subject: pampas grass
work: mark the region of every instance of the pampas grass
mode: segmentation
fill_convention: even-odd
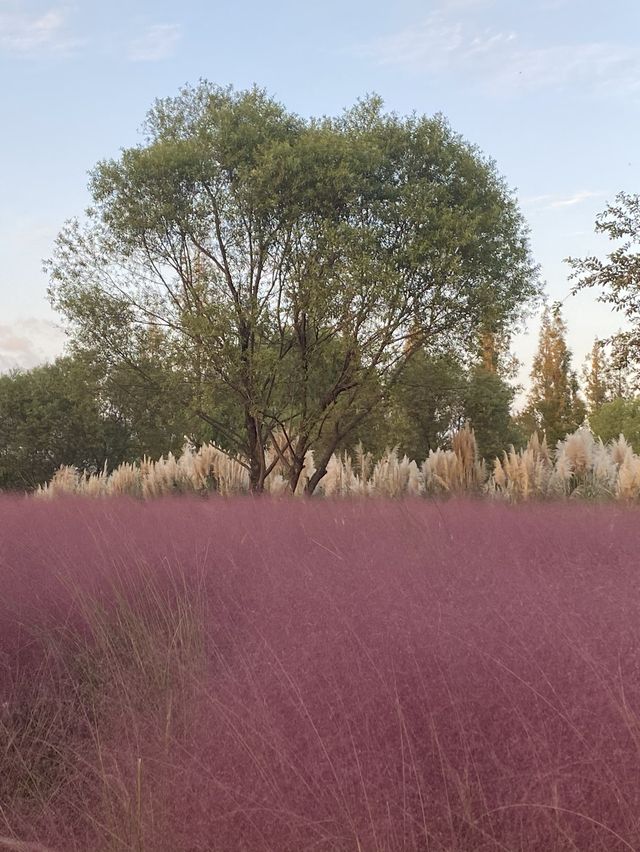
[[[606,446],[584,426],[557,443],[554,453],[535,433],[523,449],[512,448],[489,462],[480,458],[473,429],[466,425],[452,436],[450,449],[432,450],[421,465],[389,447],[377,461],[359,444],[352,453],[333,454],[315,493],[327,497],[391,497],[481,494],[514,502],[536,499],[568,498],[640,500],[640,460],[623,436]],[[62,466],[50,481],[35,492],[41,497],[51,498],[63,495],[157,497],[178,494],[203,494],[216,493],[227,496],[249,493],[248,466],[243,459],[230,456],[212,443],[196,447],[187,441],[179,458],[170,453],[156,461],[145,458],[138,464],[124,463],[113,470],[90,474]],[[289,476],[291,460],[285,440],[275,435],[274,444],[267,449],[267,465],[274,467],[265,482],[265,491],[273,496],[290,495]],[[315,471],[313,452],[308,450],[294,493],[301,496]]]
[[[98,474],[89,474],[68,466],[61,467],[54,475],[51,481],[38,489],[37,494],[44,497],[55,497],[65,493],[87,496],[128,496],[149,498],[181,493],[190,493],[194,494],[216,492],[225,495],[245,493],[249,490],[249,479],[247,467],[240,460],[230,456],[213,444],[205,444],[197,448],[188,441],[177,459],[172,453],[155,461],[145,457],[139,464],[122,463],[109,474],[105,471]]]
[[[486,477],[484,460],[479,459],[477,444],[473,430],[467,425],[453,436],[451,450],[432,450],[422,466],[424,485],[424,492],[432,494],[444,493],[457,494],[482,490]]]

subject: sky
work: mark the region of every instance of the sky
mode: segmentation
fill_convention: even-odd
[[[140,127],[155,98],[175,95],[182,85],[204,79],[241,88],[257,83],[301,116],[336,114],[369,92],[381,95],[387,108],[399,113],[444,114],[454,129],[490,157],[515,193],[529,227],[533,257],[540,266],[549,301],[563,301],[574,365],[579,369],[596,336],[605,337],[622,327],[622,321],[588,291],[571,297],[566,256],[604,255],[609,247],[605,238],[594,233],[595,217],[619,191],[640,192],[640,2],[633,0],[441,0],[325,0],[321,3],[200,0],[125,2],[0,0],[0,369],[27,368],[59,354],[65,342],[64,322],[48,305],[42,260],[50,255],[54,238],[66,219],[82,214],[90,202],[87,173],[97,162],[141,141]],[[538,316],[514,340],[514,352],[522,362],[520,378],[525,386],[538,336]]]

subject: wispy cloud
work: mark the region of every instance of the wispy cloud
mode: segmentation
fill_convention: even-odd
[[[151,26],[141,35],[129,44],[129,58],[133,61],[148,62],[159,61],[170,57],[175,51],[181,36],[181,29],[179,25],[173,24],[157,24]]]
[[[505,94],[547,88],[563,88],[577,83],[591,91],[617,91],[623,94],[640,93],[640,48],[605,42],[570,43],[538,45],[527,43],[517,31],[482,26],[473,14],[463,15],[449,2],[441,5],[419,23],[392,34],[380,37],[357,49],[360,53],[384,65],[403,67],[418,73],[459,75],[494,93]]]
[[[20,4],[0,4],[0,51],[23,56],[39,56],[45,54],[69,54],[81,41],[70,34],[68,24],[68,10],[64,7],[56,7],[40,13],[27,12]]]
[[[521,199],[521,203],[524,208],[543,210],[559,209],[576,206],[590,199],[597,198],[603,198],[607,193],[588,190],[581,190],[570,195],[550,194],[544,194],[535,196],[531,196]]]
[[[558,208],[574,206],[583,202],[591,198],[597,198],[602,197],[604,193],[584,190],[576,193],[570,196],[556,199],[550,203],[550,208]]]
[[[10,324],[0,324],[0,372],[16,369],[29,369],[48,360],[51,360],[61,354],[66,338],[62,330],[51,321],[32,317],[19,320]]]

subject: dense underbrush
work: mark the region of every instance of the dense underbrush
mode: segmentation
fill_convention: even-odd
[[[482,502],[207,500],[188,499],[87,501],[69,498],[51,502],[4,498],[0,504],[0,848],[111,852],[254,852],[444,850],[629,850],[640,848],[640,576],[638,511],[618,506],[540,505],[521,507]]]

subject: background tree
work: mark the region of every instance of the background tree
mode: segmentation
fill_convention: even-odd
[[[543,312],[537,352],[534,357],[531,375],[531,388],[526,408],[521,419],[521,424],[530,432],[538,430],[544,433],[550,447],[554,447],[557,441],[576,429],[583,423],[586,412],[585,404],[578,395],[578,383],[576,374],[571,366],[572,356],[566,342],[566,327],[562,318],[560,304],[555,304],[552,308],[546,307]]]
[[[596,339],[591,352],[587,359],[583,372],[586,398],[590,414],[597,410],[604,404],[618,398],[628,398],[632,396],[637,383],[628,361],[628,351],[625,346],[620,347],[620,336],[616,335],[614,339],[608,342]]]
[[[585,393],[588,411],[591,414],[612,398],[612,389],[609,382],[609,366],[603,342],[596,338],[590,354],[583,370]]]
[[[195,400],[186,400],[180,405],[172,388],[175,377],[152,348],[148,348],[145,358],[140,358],[135,369],[126,362],[106,363],[89,350],[72,353],[53,362],[27,371],[18,371],[0,376],[0,490],[29,490],[49,480],[59,465],[70,465],[93,472],[103,468],[112,469],[122,462],[138,460],[145,455],[155,459],[168,452],[178,453],[189,435],[202,442],[216,437],[195,413]]]
[[[418,461],[425,459],[431,451],[448,445],[452,430],[464,419],[464,396],[467,384],[464,367],[452,353],[429,357],[424,349],[420,349],[412,358],[391,392],[391,402],[386,422],[386,427],[382,432],[383,446],[375,448],[381,450],[387,445],[398,445],[400,452]]]
[[[609,205],[596,219],[595,232],[605,234],[618,245],[602,260],[593,255],[582,259],[572,258],[567,259],[573,270],[571,276],[575,281],[573,292],[592,287],[600,289],[599,301],[611,305],[614,310],[622,313],[631,327],[627,330],[611,339],[615,344],[617,360],[621,363],[640,365],[640,195],[621,192],[617,195],[614,203]]]
[[[596,340],[584,370],[585,388],[589,413],[589,424],[592,431],[606,443],[623,434],[634,448],[640,448],[640,400],[633,395],[632,387],[634,383],[628,368],[628,359],[629,351],[625,346],[619,347],[620,341],[618,336],[607,345],[602,341]]]
[[[513,197],[491,163],[451,131],[444,119],[385,115],[378,98],[366,100],[336,119],[304,121],[257,89],[238,93],[203,83],[157,103],[147,117],[145,143],[95,167],[91,184],[94,205],[85,224],[69,223],[61,233],[50,265],[52,302],[72,323],[76,345],[139,368],[141,342],[153,329],[162,334],[163,356],[176,379],[174,390],[179,398],[195,398],[183,385],[191,370],[201,404],[193,411],[224,440],[224,447],[245,457],[253,490],[260,491],[270,471],[265,454],[266,443],[274,441],[294,489],[308,449],[314,448],[317,470],[308,487],[311,492],[324,473],[330,457],[388,397],[418,347],[463,349],[489,317],[496,329],[509,330],[538,292],[537,276],[529,255],[526,231]]]
[[[466,384],[463,400],[464,420],[472,425],[475,433],[479,451],[482,456],[489,459],[499,456],[512,445],[520,443],[520,434],[511,412],[517,387],[513,383],[519,367],[519,361],[511,354],[509,336],[497,333],[489,324],[479,328],[476,348],[466,373]]]
[[[0,488],[10,490],[29,490],[49,480],[60,464],[69,464],[94,472],[102,468],[107,460],[117,463],[126,456],[127,436],[124,424],[116,417],[105,416],[101,408],[98,371],[85,359],[61,358],[52,364],[38,367],[26,372],[15,372],[0,376]]]
[[[81,349],[75,353],[75,358],[85,358],[92,363],[100,376],[99,391],[105,416],[116,418],[122,425],[127,437],[121,460],[135,460],[145,455],[154,458],[179,451],[188,437],[198,443],[211,440],[218,441],[220,436],[197,414],[201,406],[209,407],[209,402],[203,403],[201,386],[198,381],[197,369],[185,370],[178,364],[170,362],[165,351],[163,337],[156,329],[138,339],[133,360],[130,351],[123,358],[112,352],[107,359],[102,352]]]
[[[474,427],[480,453],[488,458],[498,455],[519,439],[519,434],[515,428],[511,412],[515,390],[502,371],[498,372],[499,360],[497,349],[489,362],[483,357],[486,350],[483,345],[480,362],[465,364],[461,358],[451,353],[431,358],[422,350],[416,353],[393,389],[391,406],[386,422],[386,430],[381,430],[385,445],[398,444],[401,453],[417,460],[425,459],[431,450],[448,446],[453,433],[467,421]]]
[[[502,454],[512,444],[517,444],[519,440],[519,433],[512,416],[511,411],[516,389],[502,376],[495,370],[489,369],[482,363],[471,367],[468,373],[463,396],[464,420],[469,422],[474,430],[480,455],[488,460]]]
[[[617,438],[621,433],[633,447],[637,453],[640,449],[640,398],[624,398],[618,397],[601,405],[589,418],[590,426],[595,435],[599,437],[606,443]]]

